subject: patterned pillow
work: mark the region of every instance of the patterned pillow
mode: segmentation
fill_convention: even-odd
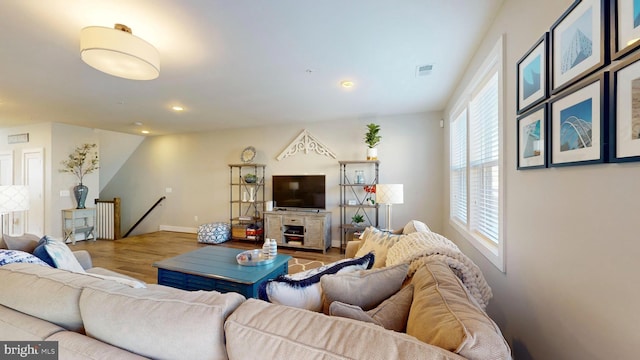
[[[199,243],[207,243],[216,244],[225,242],[230,240],[230,235],[231,229],[230,224],[226,223],[219,222],[217,223],[212,223],[200,225],[198,229],[198,233],[197,237]]]
[[[320,285],[320,280],[322,276],[330,274],[345,273],[361,270],[370,269],[375,260],[374,254],[366,254],[365,256],[353,259],[345,259],[314,269],[290,275],[282,275],[272,280],[261,283],[258,290],[258,297],[263,300],[278,304],[305,309],[318,312],[322,310],[322,289]]]
[[[360,247],[355,255],[356,257],[361,256],[370,252],[374,252],[375,256],[375,262],[373,266],[375,268],[380,268],[385,266],[387,256],[387,252],[389,248],[397,243],[404,235],[395,235],[391,233],[377,229],[377,228],[371,226],[364,230],[362,237],[362,246]]]
[[[17,250],[10,250],[0,249],[0,266],[1,266],[13,263],[30,263],[42,265],[49,266],[49,265],[41,260],[37,257],[29,253]]]

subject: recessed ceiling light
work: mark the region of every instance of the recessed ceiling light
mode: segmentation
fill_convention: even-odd
[[[340,85],[345,88],[350,88],[354,86],[355,85],[354,82],[346,80],[345,80],[341,82]]]
[[[171,108],[175,111],[182,111],[185,109],[181,106],[174,106]]]
[[[142,130],[141,133],[144,134],[149,134],[149,131],[147,130]]]

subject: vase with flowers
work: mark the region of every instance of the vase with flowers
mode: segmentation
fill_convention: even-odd
[[[374,185],[368,185],[363,187],[366,194],[364,202],[368,205],[375,205],[375,199],[374,197],[376,193],[376,186]]]
[[[73,187],[74,194],[77,204],[77,209],[85,209],[85,203],[88,192],[88,188],[83,183],[84,176],[90,174],[99,168],[99,163],[96,144],[83,144],[76,147],[73,153],[69,154],[68,158],[60,163],[64,166],[58,171],[74,174],[79,179],[79,184]]]

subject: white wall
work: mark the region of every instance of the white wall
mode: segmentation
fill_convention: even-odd
[[[634,191],[640,174],[640,163],[624,164],[607,164],[522,171],[516,171],[516,63],[524,54],[571,4],[572,0],[543,0],[535,1],[507,0],[479,49],[457,91],[461,91],[501,34],[506,34],[505,164],[506,186],[505,200],[506,242],[506,273],[501,273],[470,245],[448,222],[448,175],[444,180],[445,205],[443,209],[444,234],[455,241],[481,268],[495,293],[487,310],[500,326],[513,348],[515,359],[637,359],[637,343],[640,338],[640,313],[637,309],[640,287],[634,279],[639,270],[638,257],[640,246],[637,235],[639,192]],[[448,155],[448,127],[444,146],[443,171],[447,173]]]
[[[105,160],[100,162],[99,180],[100,186],[100,192],[106,186],[124,163],[145,138],[144,136],[127,134],[105,130],[96,129],[95,131],[100,147],[100,158]]]
[[[267,183],[266,198],[271,199],[270,177],[275,174],[327,174],[327,210],[332,212],[332,239],[339,241],[339,160],[365,160],[366,146],[363,140],[367,122],[374,122],[381,125],[382,142],[379,146],[380,182],[405,184],[405,204],[394,206],[392,224],[396,227],[402,226],[410,219],[420,219],[438,229],[442,221],[442,176],[439,171],[442,167],[441,151],[443,129],[439,128],[440,113],[425,113],[366,119],[348,119],[344,121],[225,130],[213,132],[162,136],[147,138],[100,194],[102,198],[122,197],[122,230],[124,234],[162,195],[168,198],[132,234],[155,231],[161,226],[196,229],[199,224],[215,221],[229,221],[229,163],[240,163],[240,152],[247,146],[254,146],[258,152],[254,162],[266,164]],[[337,155],[336,159],[312,153],[301,153],[278,162],[276,158],[305,128],[315,137]],[[380,225],[385,223],[384,211],[380,211]],[[165,188],[172,188],[172,193],[165,193]]]

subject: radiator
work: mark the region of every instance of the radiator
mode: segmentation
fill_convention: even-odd
[[[95,200],[96,208],[96,217],[95,232],[98,239],[106,239],[113,240],[121,238],[120,227],[120,198],[115,198],[112,200],[101,200],[97,199]]]

